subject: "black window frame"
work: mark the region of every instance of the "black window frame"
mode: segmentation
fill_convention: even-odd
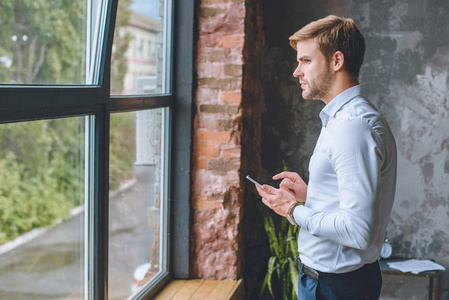
[[[151,290],[146,293],[143,298],[151,297],[171,279],[180,278],[184,279],[189,278],[190,272],[191,182],[191,161],[193,122],[194,64],[195,0],[174,1],[173,7],[172,68],[172,94],[164,95],[110,96],[110,64],[117,9],[119,0],[108,0],[107,12],[104,37],[100,63],[99,85],[68,86],[30,85],[10,85],[0,84],[0,123],[6,123],[89,115],[95,116],[94,129],[94,164],[93,223],[92,240],[94,244],[92,256],[92,290],[91,295],[93,299],[108,299],[108,244],[109,172],[109,125],[111,113],[169,107],[172,113],[171,134],[170,191],[169,195],[170,213],[168,274]]]

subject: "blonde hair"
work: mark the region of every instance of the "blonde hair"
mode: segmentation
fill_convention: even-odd
[[[314,39],[328,63],[336,51],[341,51],[345,57],[344,65],[349,74],[356,77],[359,77],[360,68],[363,63],[365,48],[365,40],[352,19],[339,17],[330,15],[324,18],[314,21],[308,24],[295,33],[289,38],[291,46],[296,50],[298,42],[310,39]]]

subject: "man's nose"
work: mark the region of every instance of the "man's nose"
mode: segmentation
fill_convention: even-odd
[[[294,70],[293,75],[295,77],[301,77],[303,74],[299,66]]]

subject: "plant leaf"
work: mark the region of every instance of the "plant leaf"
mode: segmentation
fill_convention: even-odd
[[[289,258],[289,270],[291,282],[293,286],[292,293],[292,299],[297,299],[298,297],[298,287],[299,275],[299,271],[294,260],[291,258]]]
[[[275,229],[274,224],[271,217],[268,212],[265,208],[260,209],[262,210],[264,217],[265,223],[264,221],[264,226],[270,245],[270,249],[273,255],[279,256],[279,242],[275,232]]]
[[[280,268],[275,268],[275,264],[277,260],[277,257],[275,256],[271,256],[268,263],[267,276],[266,274],[267,279],[267,283],[270,294],[274,297],[273,291],[272,288],[272,275],[275,270]]]
[[[268,271],[266,275],[265,275],[263,283],[260,291],[259,298],[260,300],[262,297],[264,292],[267,285],[268,277],[268,273],[269,275]]]

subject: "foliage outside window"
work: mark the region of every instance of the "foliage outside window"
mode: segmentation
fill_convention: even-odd
[[[37,1],[15,0],[13,1],[0,1],[0,38],[2,42],[0,46],[0,82],[4,84],[85,84],[86,80],[85,66],[86,62],[86,43],[85,34],[86,30],[87,0],[55,1]]]
[[[66,218],[69,214],[70,210],[82,204],[85,196],[79,191],[83,191],[83,169],[79,167],[83,159],[79,146],[84,144],[84,140],[80,140],[79,133],[84,131],[84,125],[77,119],[70,118],[61,120],[48,120],[0,125],[0,218],[0,245],[35,228],[52,225]]]

